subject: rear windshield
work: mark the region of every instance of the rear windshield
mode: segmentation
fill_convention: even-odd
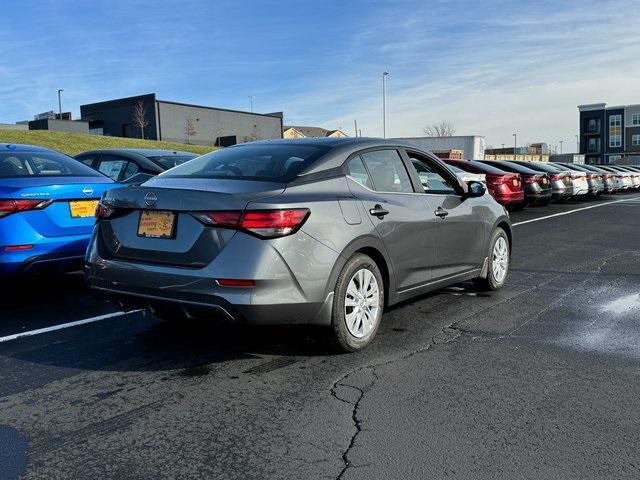
[[[494,166],[471,160],[471,161],[468,162],[472,165],[473,165],[479,169],[482,169],[483,173],[500,174],[504,174],[505,171],[500,169],[498,166]]]
[[[177,155],[155,156],[149,157],[149,159],[161,167],[165,170],[169,169],[182,164],[188,161],[197,157],[197,155]]]
[[[529,175],[539,175],[540,172],[524,166],[511,162],[505,161],[501,161],[500,166],[496,165],[497,161],[491,164],[497,168],[503,168],[507,171]]]
[[[9,152],[0,152],[0,178],[21,177],[80,176],[102,177],[103,176],[79,161],[59,153],[50,151],[26,152],[21,151]]]
[[[161,174],[164,177],[185,177],[223,179],[221,178],[289,183],[301,172],[313,163],[327,151],[328,147],[303,145],[267,144],[245,145],[234,147],[230,147],[203,155]]]

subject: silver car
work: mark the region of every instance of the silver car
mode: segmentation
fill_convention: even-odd
[[[218,318],[231,322],[264,324],[299,323],[326,326],[336,349],[353,352],[367,345],[376,333],[385,307],[446,285],[472,279],[487,291],[501,288],[508,275],[512,238],[509,214],[486,193],[485,185],[474,181],[464,186],[439,158],[412,145],[377,139],[326,138],[256,142],[230,147],[197,158],[165,172],[138,187],[108,190],[96,209],[97,222],[85,261],[88,284],[127,307],[144,306],[161,318],[180,322],[193,317]]]

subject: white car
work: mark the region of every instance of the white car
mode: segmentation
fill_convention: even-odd
[[[486,175],[484,174],[475,173],[467,172],[457,167],[450,164],[447,164],[449,168],[453,171],[460,180],[462,180],[465,184],[472,181],[480,182],[486,185]]]

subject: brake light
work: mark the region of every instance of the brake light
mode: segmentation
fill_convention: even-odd
[[[534,176],[527,176],[529,177],[524,177],[523,179],[525,183],[535,183],[539,181],[540,179]]]
[[[95,212],[94,214],[95,218],[100,219],[105,219],[111,217],[115,211],[112,207],[101,202],[99,202],[96,206]]]
[[[553,175],[553,173],[550,177],[551,181],[558,181],[562,180],[562,176],[560,175]]]
[[[244,212],[236,211],[201,212],[192,214],[203,223],[207,225],[212,226],[242,230],[263,238],[274,238],[286,236],[296,232],[306,220],[311,212],[305,208],[295,209],[253,210],[248,210]]]
[[[229,287],[254,287],[256,282],[252,280],[234,279],[217,279],[216,281],[220,286]]]
[[[53,202],[51,200],[31,199],[0,199],[0,218],[1,218],[13,213],[26,211],[44,209]]]

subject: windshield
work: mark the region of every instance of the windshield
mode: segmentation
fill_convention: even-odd
[[[165,170],[169,169],[182,164],[197,157],[197,155],[173,155],[157,156],[149,157],[149,159],[161,167]]]
[[[323,155],[328,149],[327,147],[290,144],[258,144],[230,147],[203,155],[159,175],[166,177],[186,177],[219,179],[223,178],[287,183],[293,180],[297,175]]]
[[[78,161],[59,153],[51,151],[44,151],[30,152],[18,151],[6,152],[0,152],[0,178],[21,177],[69,176],[81,176],[102,177],[102,175]]]

